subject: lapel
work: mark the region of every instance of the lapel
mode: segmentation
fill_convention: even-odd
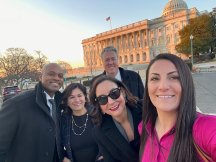
[[[130,86],[130,79],[127,74],[125,70],[123,68],[119,67],[119,69],[122,81],[128,88],[129,89],[133,88],[131,87]]]
[[[46,97],[43,91],[41,83],[38,83],[36,86],[35,90],[36,92],[35,91],[36,95],[36,102],[43,111],[51,118],[48,105],[47,104]]]
[[[49,106],[48,108],[46,96],[43,89],[42,84],[39,82],[36,86],[35,90],[36,98],[36,102],[39,106],[52,120],[54,122],[52,117],[50,115]],[[61,101],[62,95],[60,92],[56,92],[55,99],[57,110],[56,109],[57,120],[59,124],[60,122],[60,117],[61,113],[60,106],[59,106]]]
[[[107,146],[107,148],[109,147],[111,151],[110,151],[112,155],[116,159],[122,160],[121,156],[120,155],[119,150],[121,150],[121,154],[125,154],[132,155],[134,154],[134,150],[133,150],[128,142],[121,134],[115,125],[115,123],[113,121],[111,116],[107,115],[105,115],[104,121],[103,125],[102,130],[104,133],[109,142],[111,142],[111,147]]]
[[[136,107],[132,107],[127,104],[127,106],[130,110],[132,115],[133,120],[134,132],[134,137],[135,139],[139,138],[138,128],[138,124],[139,124],[142,118],[142,105],[138,104],[136,104]]]
[[[68,144],[70,146],[71,130],[70,132],[71,128],[71,121],[72,123],[71,118],[69,115],[66,115],[66,127],[65,125],[66,128],[64,133],[66,134],[66,144]]]
[[[63,133],[64,133],[65,143],[65,145],[68,157],[71,159],[69,160],[73,160],[72,158],[71,143],[70,138],[71,140],[71,135],[72,131],[71,133],[72,125],[72,120],[70,115],[67,115],[65,116],[66,122],[63,124],[67,124],[63,127],[67,127],[66,128]]]
[[[61,122],[60,118],[61,120],[61,106],[60,106],[62,99],[62,93],[60,93],[59,91],[55,93],[55,98],[56,106],[56,110],[57,120],[59,124]]]

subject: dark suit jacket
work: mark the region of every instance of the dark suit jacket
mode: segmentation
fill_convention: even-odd
[[[119,131],[112,119],[112,117],[108,115],[104,115],[103,117],[103,121],[101,127],[95,127],[92,132],[96,142],[98,143],[100,152],[104,157],[104,162],[138,162],[139,157],[138,156],[139,152],[133,148],[132,147],[129,142],[125,139]],[[142,115],[142,111],[140,105],[137,106],[139,107],[129,107],[131,111],[133,119],[134,131],[134,136],[136,145],[139,149],[140,139],[138,131],[138,125],[141,120]]]
[[[122,69],[124,68],[119,67],[120,74],[122,79],[122,81],[127,87],[132,94],[136,96],[140,99],[143,99],[144,93],[144,86],[141,79],[140,75],[134,71],[128,70]],[[96,78],[102,75],[105,75],[106,74],[105,70],[103,73],[97,76],[95,76],[91,82],[92,84]]]
[[[68,158],[72,161],[74,160],[73,158],[73,154],[71,148],[71,137],[70,133],[71,135],[72,125],[72,120],[70,115],[64,114],[63,114],[61,118],[62,127],[61,128],[61,136],[63,144],[65,151],[64,149],[65,153],[64,153],[65,155],[64,156]]]
[[[61,159],[63,158],[61,145],[60,136],[59,126],[60,109],[57,109],[57,116],[58,120],[56,125],[49,112],[49,108],[47,105],[46,99],[41,83],[39,83],[34,90],[24,92],[19,95],[4,102],[1,109],[0,114],[0,162],[53,162],[54,150],[56,144],[58,150],[58,154]],[[61,94],[60,92],[55,95],[56,104],[59,105],[61,98]]]

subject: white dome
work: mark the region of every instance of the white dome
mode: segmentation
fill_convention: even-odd
[[[169,0],[169,1],[166,5],[163,11],[162,16],[164,16],[175,13],[179,11],[186,10],[188,9],[188,7],[185,1],[183,0]]]

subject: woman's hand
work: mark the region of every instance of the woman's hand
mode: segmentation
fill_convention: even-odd
[[[67,158],[65,156],[62,162],[70,162],[72,161]]]

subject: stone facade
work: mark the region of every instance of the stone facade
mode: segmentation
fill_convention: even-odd
[[[179,53],[175,50],[175,46],[179,43],[180,39],[179,36],[178,31],[188,24],[189,19],[197,17],[201,13],[195,8],[188,9],[187,4],[182,0],[169,0],[164,9],[161,17],[156,18],[151,20],[143,20],[124,26],[107,31],[102,33],[96,34],[96,36],[82,40],[83,49],[84,53],[84,66],[92,72],[101,69],[102,63],[100,58],[100,54],[103,48],[107,46],[112,45],[118,49],[119,56],[119,62],[120,66],[126,65],[137,64],[143,64],[147,63],[158,54],[166,52],[172,53],[182,57],[183,55]]]

